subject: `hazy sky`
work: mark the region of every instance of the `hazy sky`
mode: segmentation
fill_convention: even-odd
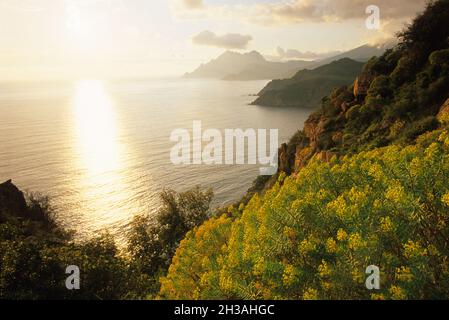
[[[312,59],[331,52],[351,49],[362,44],[385,40],[399,30],[401,26],[424,7],[426,0],[0,0],[0,79],[56,78],[61,77],[71,78],[121,76],[152,77],[179,75],[196,67],[199,63],[208,61],[227,49],[243,51],[256,50],[274,59],[286,59],[299,58]],[[365,27],[366,7],[373,4],[380,7],[382,26],[380,30],[369,30]]]

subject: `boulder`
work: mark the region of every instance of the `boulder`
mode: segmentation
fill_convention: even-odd
[[[11,180],[8,180],[0,185],[0,215],[6,215],[23,216],[27,211],[27,205],[24,194],[13,184]]]
[[[324,117],[315,118],[311,116],[305,123],[304,126],[304,132],[310,142],[310,145],[314,150],[317,146],[317,140],[318,142],[320,136],[325,132],[325,128],[326,120]]]
[[[299,170],[307,165],[307,163],[313,155],[313,150],[311,147],[307,147],[303,148],[298,147],[296,151],[295,158],[295,172],[298,172]]]
[[[336,153],[329,151],[322,151],[317,154],[317,159],[318,159],[323,162],[326,163],[330,162],[335,155],[336,157]]]
[[[368,93],[369,87],[370,89],[371,84],[374,79],[374,75],[370,72],[365,72],[363,73],[357,77],[354,83],[354,95],[357,101],[363,101]]]
[[[292,173],[291,172],[290,164],[290,160],[288,156],[288,147],[286,143],[285,143],[283,144],[282,144],[279,150],[279,172],[284,172],[288,174]]]

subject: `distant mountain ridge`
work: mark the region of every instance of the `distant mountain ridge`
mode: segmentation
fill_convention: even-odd
[[[289,79],[271,81],[258,95],[259,97],[251,104],[264,106],[289,107],[304,107],[309,108],[319,106],[321,99],[330,91],[334,88],[343,86],[352,83],[354,79],[362,70],[364,63],[347,58],[343,58],[312,70],[306,69],[300,71],[293,77]]]
[[[312,62],[307,68],[313,69],[330,63],[344,58],[349,58],[356,61],[362,62],[366,62],[376,55],[378,57],[383,55],[387,50],[393,48],[397,42],[389,41],[385,43],[377,45],[363,45],[348,51],[332,57],[317,61]]]
[[[253,51],[243,54],[231,51],[226,51],[225,53],[207,63],[202,65],[192,72],[184,74],[184,78],[211,78],[227,80],[270,80],[276,78],[287,78],[293,76],[297,71],[310,65],[310,61],[303,61],[273,62],[267,61],[258,51]]]
[[[319,67],[344,58],[349,58],[356,61],[365,62],[374,56],[380,56],[388,49],[392,47],[392,42],[387,44],[376,46],[368,45],[364,45],[333,57],[315,61],[295,60],[280,62],[275,62],[267,60],[263,55],[256,51],[252,51],[247,53],[240,53],[231,51],[227,51],[218,57],[205,64],[203,64],[193,71],[184,75],[184,78],[209,78],[225,80],[237,80],[241,81],[258,80],[287,79],[292,77],[299,71],[303,69],[314,69]]]

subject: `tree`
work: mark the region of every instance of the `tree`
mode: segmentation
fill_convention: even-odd
[[[203,223],[207,219],[211,216],[210,206],[213,198],[213,194],[212,190],[202,191],[198,188],[182,193],[177,193],[172,190],[164,190],[161,194],[162,205],[158,212],[153,216],[138,216],[133,220],[128,236],[128,242],[127,247],[131,257],[131,263],[136,274],[145,274],[153,279],[153,286],[158,290],[159,276],[165,274],[178,247],[181,240],[186,236],[187,232]]]

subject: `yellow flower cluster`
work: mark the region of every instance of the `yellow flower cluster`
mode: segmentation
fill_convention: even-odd
[[[326,248],[327,252],[331,253],[335,253],[337,250],[337,245],[336,241],[332,238],[329,238],[326,243]]]
[[[393,231],[393,224],[390,217],[383,217],[380,219],[380,223],[381,231],[385,232],[385,233]]]
[[[412,177],[416,177],[420,175],[423,169],[423,167],[422,160],[419,158],[415,158],[411,161],[410,166],[410,173]]]
[[[364,279],[364,274],[359,270],[356,269],[352,271],[351,274],[353,281],[355,281],[357,283],[363,283]]]
[[[259,257],[256,262],[253,268],[253,273],[255,276],[259,276],[263,274],[265,269],[265,262],[263,257]]]
[[[322,284],[322,288],[326,290],[330,290],[333,287],[331,282],[327,281],[323,281]]]
[[[444,195],[443,196],[441,200],[446,206],[449,206],[449,192]]]
[[[379,164],[375,163],[376,164],[372,164],[369,169],[368,174],[373,177],[376,181],[381,181],[384,175],[384,173],[381,166]]]
[[[443,143],[446,147],[449,146],[449,135],[447,131],[444,131],[440,136],[438,140],[439,142],[443,142]]]
[[[423,256],[427,255],[427,250],[421,246],[418,242],[414,242],[410,240],[409,242],[404,245],[404,256],[409,259]]]
[[[347,239],[348,234],[343,229],[339,229],[337,233],[337,240],[339,241],[343,241]]]
[[[312,241],[306,239],[302,241],[299,246],[299,252],[303,255],[305,255],[309,253],[310,252],[314,251],[316,248],[316,244]]]
[[[414,277],[409,267],[402,267],[396,269],[396,279],[400,281],[407,282],[413,281]]]
[[[365,202],[367,197],[365,191],[358,190],[358,189],[353,187],[349,192],[348,195],[348,197],[351,203],[357,204],[361,204]]]
[[[328,204],[327,207],[327,208],[335,213],[340,219],[344,219],[346,215],[347,209],[346,202],[343,196],[341,196],[336,199]]]
[[[288,238],[289,240],[294,241],[296,237],[296,233],[294,229],[290,227],[286,226],[284,229],[284,233],[283,231],[284,236]]]
[[[319,265],[318,270],[320,277],[324,278],[330,276],[332,272],[327,263],[325,260],[322,260],[322,263]]]
[[[372,294],[371,297],[372,300],[385,300],[385,296],[382,294]]]
[[[393,183],[388,189],[385,195],[385,198],[395,203],[399,203],[404,199],[405,195],[404,189],[403,186],[396,182],[397,183]]]
[[[349,248],[353,250],[356,250],[360,248],[365,246],[365,244],[360,234],[358,233],[354,233],[356,234],[352,234],[349,238],[348,243]]]
[[[303,295],[303,299],[306,300],[318,300],[318,292],[317,290],[312,288],[308,288],[304,293]]]
[[[389,290],[390,294],[392,298],[392,299],[397,300],[404,300],[408,297],[407,296],[405,292],[402,288],[398,287],[399,286],[392,285]]]
[[[283,280],[284,285],[289,286],[293,285],[295,283],[296,277],[296,273],[295,269],[293,265],[288,265],[284,267]]]

